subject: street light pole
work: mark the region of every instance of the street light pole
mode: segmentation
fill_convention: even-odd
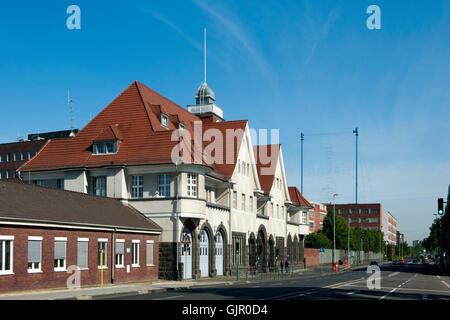
[[[350,215],[348,215],[348,253],[347,255],[348,263],[349,267],[351,265],[350,252]]]
[[[332,265],[334,269],[335,259],[336,242],[335,235],[335,231],[336,227],[335,225],[336,221],[335,219],[336,215],[335,204],[335,197],[339,195],[337,194],[333,194],[333,250]]]

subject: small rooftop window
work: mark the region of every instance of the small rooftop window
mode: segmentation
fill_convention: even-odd
[[[164,114],[161,114],[161,123],[163,127],[168,128],[168,116]]]
[[[94,142],[93,149],[93,154],[113,154],[117,153],[117,141],[96,141],[98,142]]]

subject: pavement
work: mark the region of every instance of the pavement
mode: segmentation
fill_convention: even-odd
[[[0,300],[60,300],[75,299],[80,300],[107,299],[113,297],[128,297],[185,290],[196,288],[219,287],[263,282],[267,282],[277,278],[277,281],[284,281],[290,279],[302,278],[309,275],[313,277],[322,276],[333,274],[328,267],[310,267],[312,268],[294,270],[293,274],[286,276],[287,275],[261,274],[258,276],[248,278],[243,274],[238,282],[235,276],[225,276],[213,278],[205,278],[196,280],[176,281],[166,281],[160,280],[148,282],[143,282],[120,284],[106,284],[102,287],[96,286],[77,288],[72,289],[62,288],[21,292],[15,292],[0,294]],[[349,269],[342,268],[342,272],[357,268],[361,268],[361,266],[355,266]]]

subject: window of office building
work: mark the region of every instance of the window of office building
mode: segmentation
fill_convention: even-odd
[[[168,174],[160,174],[158,177],[158,191],[160,196],[165,197],[170,197],[170,184],[171,176]]]
[[[131,190],[131,197],[134,198],[143,198],[143,176],[139,175],[140,176],[132,176]]]
[[[0,236],[0,275],[3,274],[12,273],[13,269],[13,244],[14,236]]]
[[[42,237],[28,237],[28,272],[37,272],[41,271],[41,255]]]
[[[65,271],[66,267],[66,249],[67,239],[65,238],[55,238],[54,247],[54,270],[57,271]]]
[[[94,195],[106,197],[106,177],[95,177],[93,181],[94,181],[93,188],[94,186],[94,191],[93,189]]]

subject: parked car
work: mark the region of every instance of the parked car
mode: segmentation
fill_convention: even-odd
[[[373,265],[378,266],[378,262],[376,261],[371,261],[370,263],[371,267]]]
[[[403,258],[399,260],[400,265],[401,264],[405,264],[405,262]]]

